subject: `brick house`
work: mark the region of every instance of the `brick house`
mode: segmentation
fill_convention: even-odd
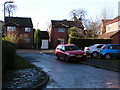
[[[101,20],[100,29],[100,35],[103,35],[106,31],[106,22],[107,24],[110,20],[111,22],[111,19],[103,19]]]
[[[100,39],[112,39],[112,43],[115,44],[120,44],[120,16],[119,16],[115,18],[110,20],[104,24],[105,28],[106,29],[104,34],[100,34],[102,35],[97,38]],[[102,30],[101,31],[102,33]]]
[[[23,47],[21,48],[32,48],[33,44],[33,42],[34,38],[33,40],[34,36],[33,38],[34,33],[33,26],[31,18],[23,17],[5,17],[5,31],[4,31],[6,35],[9,33],[11,33],[17,35],[17,36],[22,35],[24,34],[26,37],[24,39],[25,42]]]
[[[67,43],[68,41],[68,29],[72,27],[77,27],[81,29],[82,31],[84,28],[82,24],[80,25],[75,21],[67,21],[66,19],[64,20],[51,20],[51,23],[49,29],[50,29],[49,36],[49,41],[50,45],[49,43],[50,47],[49,45],[50,48],[54,48],[59,44]]]

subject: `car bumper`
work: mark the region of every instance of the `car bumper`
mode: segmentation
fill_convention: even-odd
[[[81,60],[86,58],[86,55],[82,55],[84,56],[68,56],[68,59],[71,60]]]

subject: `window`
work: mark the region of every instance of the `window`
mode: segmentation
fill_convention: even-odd
[[[100,48],[104,45],[100,45],[98,46],[96,47],[99,48]]]
[[[65,48],[66,47],[62,46],[61,50],[65,50]]]
[[[120,45],[117,45],[117,49],[120,50]]]
[[[25,32],[30,32],[30,28],[29,27],[25,27]]]
[[[58,46],[57,49],[61,49],[62,47],[63,46]]]
[[[78,50],[79,50],[79,47],[75,46],[66,46],[65,49],[67,51]]]
[[[30,38],[26,38],[25,41],[26,43],[30,43]]]
[[[110,49],[117,49],[117,45],[111,45],[107,48]]]
[[[58,28],[58,32],[64,32],[65,31],[64,28]]]
[[[109,48],[107,49],[113,49],[113,45],[111,45],[107,47]]]
[[[12,26],[8,26],[7,29],[7,31],[16,31],[16,27]]]

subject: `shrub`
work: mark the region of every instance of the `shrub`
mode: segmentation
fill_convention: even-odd
[[[110,39],[79,39],[71,38],[70,43],[73,44],[77,45],[78,46],[83,49],[84,49],[84,47],[90,46],[94,44],[109,44],[113,41]]]

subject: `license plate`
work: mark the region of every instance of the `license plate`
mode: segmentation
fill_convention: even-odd
[[[83,56],[80,55],[77,56],[78,58]]]

